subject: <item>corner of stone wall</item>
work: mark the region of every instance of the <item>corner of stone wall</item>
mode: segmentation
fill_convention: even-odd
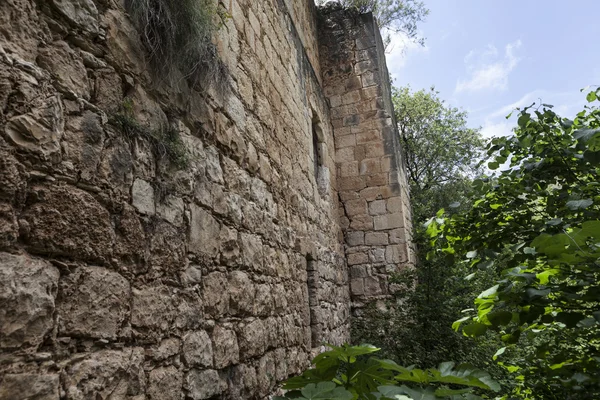
[[[360,309],[370,302],[386,298],[394,291],[389,282],[390,275],[415,265],[415,258],[412,243],[412,226],[408,187],[405,174],[405,168],[391,100],[391,86],[385,59],[384,45],[375,19],[372,14],[359,14],[336,7],[328,7],[320,10],[319,23],[320,55],[324,92],[330,103],[335,145],[335,154],[339,200],[343,214],[340,219],[345,238],[345,249],[350,276],[351,293],[354,310]]]

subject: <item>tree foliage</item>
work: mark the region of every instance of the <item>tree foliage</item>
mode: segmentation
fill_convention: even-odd
[[[314,367],[306,371],[301,375],[287,380],[282,387],[288,391],[284,397],[275,397],[275,400],[295,399],[364,400],[434,400],[438,399],[467,400],[482,399],[473,393],[474,389],[486,391],[497,391],[501,388],[487,373],[466,364],[456,366],[453,362],[441,363],[438,369],[432,368],[425,370],[403,367],[390,360],[385,360],[370,356],[381,349],[368,345],[353,346],[345,345],[339,347],[330,345],[331,350],[320,354],[313,360]]]
[[[511,398],[536,399],[600,399],[600,185],[598,178],[600,171],[600,111],[597,106],[588,106],[573,119],[561,118],[547,104],[520,110],[514,136],[494,139],[487,150],[492,159],[487,166],[493,170],[508,162],[509,166],[495,177],[474,181],[475,195],[468,211],[450,216],[441,212],[429,223],[428,230],[434,248],[427,257],[443,260],[450,265],[462,264],[471,268],[476,275],[493,269],[499,278],[493,286],[481,293],[475,300],[475,307],[465,311],[465,315],[453,325],[466,336],[478,337],[489,332],[495,333],[504,343],[495,356],[516,378]],[[600,91],[593,91],[587,96],[590,102],[596,101]]]
[[[337,0],[337,2],[347,9],[354,9],[361,13],[365,13],[372,12],[377,20],[380,29],[403,33],[406,37],[423,45],[425,40],[419,37],[417,29],[418,23],[424,21],[429,12],[422,1],[416,0]],[[328,0],[318,0],[317,4],[324,4]]]
[[[478,160],[483,154],[484,142],[478,129],[467,128],[467,112],[446,105],[434,88],[412,92],[409,87],[393,89],[393,100],[396,118],[406,161],[407,177],[409,181],[413,206],[413,219],[419,222],[433,215],[438,209],[458,201],[468,192],[471,180],[479,171],[477,164]]]

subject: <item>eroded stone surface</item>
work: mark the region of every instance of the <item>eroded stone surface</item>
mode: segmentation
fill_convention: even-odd
[[[35,348],[40,345],[53,328],[54,324],[53,315],[55,308],[55,300],[58,287],[59,271],[46,261],[23,255],[14,255],[0,252],[0,347],[7,349],[25,347],[31,347]]]
[[[6,374],[3,378],[0,384],[0,398],[5,399],[24,399],[47,400],[59,400],[59,376],[56,374],[41,375],[33,374]]]
[[[122,331],[128,317],[131,292],[129,282],[117,273],[98,267],[82,267],[61,280],[58,302],[57,306],[60,317],[59,326],[59,335],[64,336],[81,336],[102,339],[115,339]]]

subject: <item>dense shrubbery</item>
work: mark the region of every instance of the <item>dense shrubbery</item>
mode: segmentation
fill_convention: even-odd
[[[483,398],[473,393],[477,391],[498,391],[500,387],[487,373],[466,364],[457,366],[451,362],[441,363],[438,369],[432,368],[426,370],[403,367],[390,360],[385,360],[370,356],[381,349],[369,345],[351,346],[345,345],[340,347],[328,346],[332,349],[319,355],[312,361],[315,367],[306,371],[300,376],[292,378],[285,382],[284,387],[288,391],[284,397],[276,397],[275,400],[295,399],[364,400],[421,400],[454,399],[475,400]]]
[[[428,255],[429,259],[443,260],[448,266],[462,265],[472,270],[474,279],[480,274],[492,271],[498,278],[494,285],[480,294],[475,301],[475,308],[465,310],[465,316],[453,325],[466,336],[474,337],[494,333],[504,344],[494,355],[514,376],[511,398],[536,399],[600,399],[600,182],[600,109],[589,106],[572,120],[558,116],[549,105],[519,109],[518,125],[513,136],[493,139],[487,152],[492,158],[487,167],[493,170],[508,162],[508,167],[496,176],[474,181],[475,193],[466,212],[449,215],[441,212],[430,223],[428,229],[433,248]],[[587,95],[590,102],[596,101],[600,90]]]

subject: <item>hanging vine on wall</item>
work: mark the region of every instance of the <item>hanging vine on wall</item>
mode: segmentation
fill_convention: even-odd
[[[120,131],[129,139],[137,138],[147,140],[151,147],[153,153],[159,160],[166,159],[178,169],[184,169],[188,167],[190,163],[190,154],[183,141],[178,130],[169,125],[164,125],[154,128],[142,125],[133,115],[131,100],[127,100],[123,103],[121,111],[110,116],[109,122]]]
[[[223,82],[226,74],[226,68],[219,58],[215,45],[212,41],[213,34],[219,29],[221,23],[217,22],[227,17],[225,13],[221,12],[215,2],[211,0],[125,0],[126,9],[140,33],[141,39],[148,51],[151,64],[158,76],[168,79],[173,79],[173,73],[175,69],[179,70],[193,87],[200,83],[214,81]]]

